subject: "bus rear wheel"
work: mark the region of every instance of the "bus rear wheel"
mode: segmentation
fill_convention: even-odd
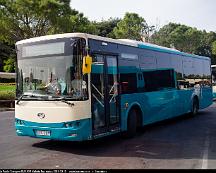
[[[197,115],[199,108],[199,102],[197,98],[194,98],[193,101],[191,115],[193,116]]]
[[[127,124],[127,129],[126,136],[127,138],[131,138],[135,136],[136,135],[137,125],[137,114],[135,110],[133,109],[129,112]]]

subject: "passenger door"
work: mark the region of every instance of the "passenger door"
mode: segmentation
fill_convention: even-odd
[[[118,102],[119,104],[118,95],[118,77],[117,60],[117,56],[107,55],[96,54],[94,55],[93,56],[93,60],[91,78],[91,91],[92,107],[93,135],[97,135],[99,134],[108,132],[119,129],[119,115]]]

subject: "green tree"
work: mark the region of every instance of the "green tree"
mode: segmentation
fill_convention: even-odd
[[[180,26],[179,24],[171,23],[169,23],[169,24],[162,27],[159,31],[154,33],[151,38],[153,43],[163,46],[168,47],[174,46],[173,40],[171,40],[170,35],[174,30]],[[173,34],[174,37],[178,37],[178,35],[177,34]]]
[[[52,33],[67,33],[78,32],[82,32],[92,34],[98,34],[98,30],[95,24],[87,19],[88,18],[84,17],[83,13],[80,13],[76,12],[76,13],[69,15],[67,13],[67,15],[60,18],[59,18],[54,27]]]
[[[101,36],[106,37],[115,38],[115,36],[113,32],[113,30],[116,26],[117,28],[117,23],[121,22],[120,21],[120,19],[116,18],[109,18],[111,19],[100,21],[102,22],[95,22],[95,24],[98,30],[98,35]]]
[[[216,56],[216,39],[212,44],[212,54]]]
[[[212,44],[216,39],[216,33],[212,32],[207,33],[205,30],[202,33],[202,37],[199,47],[196,49],[195,54],[201,55],[204,56],[213,57],[212,50]]]
[[[4,61],[9,57],[15,54],[14,47],[14,46],[7,44],[9,43],[3,42],[0,41],[0,71],[3,71]]]
[[[15,72],[15,58],[9,57],[11,58],[9,58],[6,60],[4,60],[4,65],[3,70],[6,72]]]
[[[91,22],[81,13],[75,10],[70,8],[70,0],[0,0],[0,40],[1,44],[6,43],[9,45],[14,45],[15,41],[16,42],[20,40],[49,34],[53,34],[71,32],[78,32],[97,33],[96,26]],[[9,63],[12,62],[11,59],[16,57],[15,55],[15,51],[11,51],[8,49],[1,47],[1,52],[0,57],[0,70],[10,71]],[[11,58],[7,61],[6,60],[5,68],[3,68],[4,60],[8,58]],[[14,50],[14,46],[10,46],[13,48]]]
[[[199,46],[202,38],[202,32],[197,30],[198,29],[194,28],[183,25],[172,23],[168,23],[170,24],[166,25],[163,27],[151,37],[153,37],[153,42],[160,45],[168,47],[173,47],[181,51],[192,53],[194,53]]]
[[[212,44],[212,48],[211,46],[212,50],[212,64],[216,64],[216,39]]]
[[[168,23],[170,24],[166,25],[152,35],[152,39],[154,43],[162,46],[169,47],[173,47],[181,51],[200,55],[205,56],[212,57],[212,42],[216,40],[216,33],[212,32],[208,33],[204,30],[205,31],[201,31],[191,27],[179,24],[172,23]]]
[[[0,33],[1,37],[0,39],[8,41],[16,42],[16,41],[37,36],[45,35],[50,32],[53,26],[52,23],[56,22],[58,18],[62,16],[65,12],[65,3],[55,0],[0,0]]]
[[[70,0],[0,0],[0,40],[4,40],[9,41],[14,43],[19,40],[39,36],[50,34],[62,33],[69,32],[81,32],[96,33],[96,27],[86,18],[82,14],[77,11],[70,8]]]
[[[148,28],[148,26],[145,20],[137,14],[135,13],[126,13],[124,17],[121,21],[116,24],[118,25],[114,28],[113,32],[115,37],[118,38],[124,38],[138,40],[143,40],[143,38],[147,32]]]

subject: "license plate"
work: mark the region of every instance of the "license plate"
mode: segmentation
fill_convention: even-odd
[[[43,136],[50,136],[50,131],[37,130],[36,133],[36,135]]]

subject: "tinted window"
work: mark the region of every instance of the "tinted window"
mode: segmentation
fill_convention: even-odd
[[[143,72],[144,79],[145,83],[145,91],[149,92],[154,91],[156,91],[168,88],[175,88],[175,82],[173,74],[174,73],[173,70],[157,70],[155,71],[151,71]]]
[[[152,55],[143,55],[141,56],[140,57],[140,65],[141,69],[153,69],[157,67],[157,63],[156,65],[157,61],[156,58]]]
[[[183,63],[183,64],[184,80],[185,81],[183,81],[179,84],[180,86],[180,88],[184,89],[189,88],[193,88],[195,85],[195,70],[194,66],[195,68],[194,58],[188,57],[182,57],[184,58]]]
[[[212,84],[215,85],[216,85],[216,67],[212,67]]]
[[[122,74],[120,75],[121,87],[121,92],[125,94],[134,93],[138,92],[137,91],[137,80],[136,73],[130,73],[128,74]]]
[[[174,70],[175,68],[176,76],[177,81],[182,81],[183,79],[183,66],[182,57],[179,55],[171,55],[174,57],[171,57],[171,66]]]
[[[171,68],[171,59],[170,55],[163,53],[156,53],[157,61],[157,68],[161,68],[159,69],[164,68]]]
[[[206,86],[211,86],[211,74],[210,61],[206,60],[204,61],[203,62],[203,84],[204,88]]]
[[[193,88],[199,86],[210,86],[211,84],[211,76],[210,65],[210,61],[196,58],[186,57],[185,58],[183,61],[184,76],[184,80],[179,83],[179,88],[182,89]]]

